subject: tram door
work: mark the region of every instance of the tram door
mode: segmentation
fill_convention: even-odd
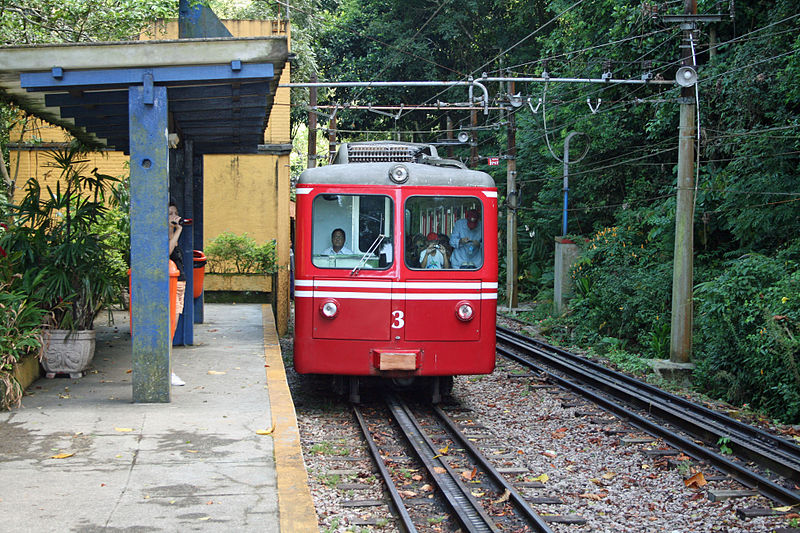
[[[387,195],[321,194],[316,197],[313,204],[312,225],[312,262],[318,269],[314,279],[314,309],[320,309],[328,303],[336,305],[336,314],[330,318],[316,311],[313,318],[313,338],[383,341],[390,340],[392,279],[378,275],[392,268],[395,259],[392,252],[393,229],[393,200]]]

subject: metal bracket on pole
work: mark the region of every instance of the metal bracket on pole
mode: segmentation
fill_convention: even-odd
[[[154,81],[152,73],[145,73],[143,76],[143,95],[142,100],[144,105],[154,105]]]
[[[602,102],[602,98],[598,98],[597,101],[596,105],[592,106],[591,98],[587,98],[587,103],[592,114],[596,114]]]

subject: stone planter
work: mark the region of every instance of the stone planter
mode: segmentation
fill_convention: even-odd
[[[46,373],[45,377],[52,378],[57,374],[69,374],[71,378],[79,378],[83,376],[83,372],[89,367],[94,357],[96,334],[95,330],[86,330],[74,331],[54,329],[44,333],[44,352],[41,362]]]

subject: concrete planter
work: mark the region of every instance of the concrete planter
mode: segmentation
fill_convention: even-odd
[[[95,330],[86,330],[74,331],[54,329],[44,332],[44,353],[41,363],[45,370],[47,378],[52,378],[57,374],[69,374],[71,378],[79,378],[83,376],[83,372],[89,367],[93,359],[95,351],[96,334]]]
[[[255,292],[271,292],[272,288],[272,276],[264,274],[228,274],[206,273],[204,283],[204,291],[208,292],[210,291]]]

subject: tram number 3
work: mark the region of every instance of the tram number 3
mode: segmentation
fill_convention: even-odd
[[[391,327],[394,329],[400,329],[404,327],[404,315],[403,311],[395,310],[392,314],[393,321]]]

